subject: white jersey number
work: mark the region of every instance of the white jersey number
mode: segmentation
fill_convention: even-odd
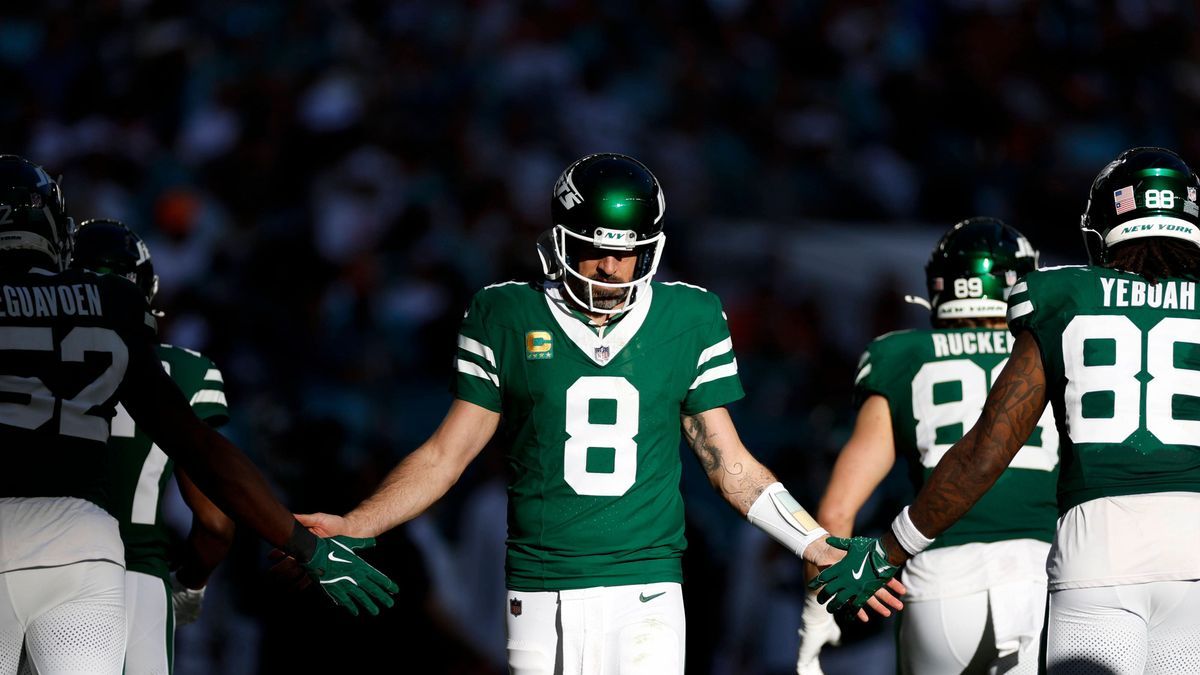
[[[1123,316],[1077,316],[1070,321],[1062,336],[1066,414],[1072,440],[1076,443],[1121,443],[1138,430],[1144,418],[1146,429],[1163,444],[1200,445],[1200,420],[1175,419],[1172,410],[1175,396],[1200,397],[1200,371],[1175,367],[1176,345],[1200,345],[1200,319],[1166,318],[1144,334],[1131,320]],[[1113,355],[1109,363],[1086,363],[1084,352],[1088,340]],[[1089,394],[1100,394],[1100,407],[1105,414],[1084,415],[1084,402]],[[1145,384],[1138,378],[1143,366],[1150,379]]]
[[[565,444],[564,467],[564,479],[578,495],[601,496],[621,496],[635,483],[637,464],[637,445],[634,439],[639,429],[640,394],[634,386],[622,377],[585,376],[580,378],[566,390],[566,431],[569,438]],[[589,471],[587,465],[589,450],[594,448],[613,449],[613,470],[609,472]],[[591,421],[590,412],[592,401],[609,400],[616,402],[615,418],[612,423],[595,423]]]
[[[937,429],[960,424],[964,434],[975,424],[981,413],[990,387],[1009,360],[1005,358],[988,373],[969,358],[930,362],[923,365],[912,381],[913,414],[916,420],[916,443],[923,467],[935,467],[953,443],[937,441]],[[1058,464],[1058,432],[1053,419],[1052,408],[1048,405],[1039,420],[1040,446],[1025,445],[1014,458],[1009,467],[1049,471]],[[935,402],[935,389],[941,387],[949,390],[942,402]]]
[[[159,484],[169,458],[156,443],[153,442],[140,470],[132,505],[130,521],[135,524],[153,525],[156,521],[160,491]],[[111,427],[111,436],[115,438],[133,438],[136,434],[136,425],[131,416],[122,404],[118,403]],[[171,371],[170,362],[163,361],[162,365],[169,376]]]
[[[128,350],[117,334],[110,329],[97,327],[76,327],[68,333],[59,346],[59,360],[63,363],[82,363],[87,353],[102,353],[111,355],[111,363],[97,378],[70,398],[57,397],[40,378],[0,375],[0,391],[26,401],[20,402],[0,402],[0,423],[34,431],[53,419],[56,406],[60,409],[58,434],[102,442],[108,440],[108,426],[104,418],[89,411],[110,399],[121,383],[128,361]],[[56,352],[52,329],[48,327],[7,327],[0,327],[0,350],[43,352]]]

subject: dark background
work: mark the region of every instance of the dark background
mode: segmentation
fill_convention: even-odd
[[[296,510],[350,508],[434,428],[446,408],[457,319],[475,289],[534,272],[533,239],[548,226],[550,189],[565,164],[590,151],[625,151],[650,165],[666,188],[668,242],[659,279],[683,279],[719,292],[726,304],[748,398],[732,408],[746,442],[814,509],[831,462],[853,421],[848,394],[855,359],[872,336],[895,327],[925,325],[926,315],[899,298],[923,290],[922,263],[942,230],[968,215],[996,215],[1021,228],[1052,262],[1082,262],[1077,226],[1091,177],[1124,147],[1157,143],[1197,157],[1200,80],[1196,3],[1128,0],[1100,3],[1001,0],[786,2],[605,2],[602,7],[556,2],[110,1],[7,3],[0,21],[0,151],[21,153],[59,175],[75,218],[118,217],[146,236],[162,279],[163,340],[205,351],[223,368],[234,419],[227,433],[251,453]],[[488,673],[503,664],[501,551],[505,523],[496,449],[489,449],[430,515],[384,539],[373,557],[403,585],[399,606],[373,621],[344,619],[314,594],[288,595],[269,585],[262,546],[245,536],[212,585],[203,623],[179,631],[178,673],[343,672],[371,658],[396,664],[389,672]],[[685,456],[691,550],[688,555],[689,673],[785,673],[794,670],[800,567],[720,503]],[[847,635],[848,647],[830,651],[826,672],[889,671],[891,622]],[[899,479],[863,512],[866,532],[886,521],[906,494]]]

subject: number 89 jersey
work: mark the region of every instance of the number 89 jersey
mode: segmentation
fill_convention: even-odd
[[[506,572],[510,590],[543,591],[658,582],[682,582],[680,558],[685,547],[683,507],[680,491],[680,415],[699,413],[737,400],[743,396],[728,328],[717,296],[685,284],[651,284],[634,308],[598,330],[564,300],[559,284],[541,286],[512,282],[486,288],[474,297],[458,337],[456,397],[502,414],[510,476]]]
[[[1200,314],[1196,310],[1196,282],[1179,279],[1164,279],[1153,285],[1137,275],[1101,267],[1052,267],[1032,273],[1014,287],[1009,302],[1009,323],[1014,333],[1027,329],[1038,340],[1051,402],[1063,402],[1057,418],[1063,434],[1062,474],[1059,487],[1059,507],[1064,513],[1076,505],[1098,498],[1173,491],[1200,492]]]
[[[871,395],[881,395],[888,401],[896,450],[908,459],[912,484],[918,490],[948,450],[977,422],[991,386],[1007,361],[1015,338],[1005,329],[974,328],[891,332],[874,340],[863,355],[855,381],[855,399],[858,406]],[[968,513],[936,539],[932,548],[1020,539],[1053,540],[1057,512],[1054,499],[1058,462],[1058,436],[1049,407],[1028,441],[994,485]]]

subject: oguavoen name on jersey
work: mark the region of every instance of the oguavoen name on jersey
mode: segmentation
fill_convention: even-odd
[[[16,286],[8,285],[0,286],[0,318],[15,317],[101,316],[103,312],[99,289],[94,284],[86,283],[49,286]]]

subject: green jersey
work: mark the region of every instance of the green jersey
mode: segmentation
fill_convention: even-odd
[[[164,577],[169,573],[167,555],[169,533],[162,516],[162,500],[167,483],[173,474],[174,462],[135,423],[123,406],[119,406],[112,422],[108,451],[107,475],[110,510],[119,522],[128,570]],[[159,345],[156,350],[164,368],[188,400],[197,416],[217,428],[229,420],[221,373],[211,361],[198,352],[168,345]]]
[[[140,291],[126,279],[76,270],[55,273],[37,271],[0,274],[0,448],[4,449],[6,466],[0,473],[0,497],[78,497],[108,508],[103,479],[108,429],[131,356],[145,350],[155,340],[155,322]]]
[[[1137,275],[1099,267],[1080,266],[1045,269],[1031,274],[1014,287],[1009,301],[1009,323],[1014,332],[1029,331],[1039,343],[1050,400],[1055,403],[1058,425],[1062,433],[1063,465],[1059,485],[1059,507],[1062,511],[1100,497],[1173,491],[1200,492],[1200,314],[1196,309],[1196,282],[1180,279],[1164,279],[1152,285]]]
[[[855,397],[859,405],[871,395],[881,395],[888,401],[896,450],[909,460],[910,478],[918,490],[950,447],[972,427],[980,415],[990,387],[1008,359],[1015,338],[1005,329],[949,329],[893,332],[875,339],[861,359],[856,379]],[[1027,538],[1050,542],[1054,534],[1057,514],[1054,498],[1058,464],[1058,434],[1048,410],[1032,435],[997,482],[967,514],[935,540],[934,547]]]
[[[486,288],[473,297],[458,339],[456,397],[502,414],[510,475],[506,571],[510,590],[541,591],[683,580],[679,560],[685,547],[683,505],[680,493],[680,417],[722,406],[743,396],[726,321],[717,296],[686,284],[651,284],[630,310],[599,329],[573,309],[557,284],[542,286],[512,282]]]

